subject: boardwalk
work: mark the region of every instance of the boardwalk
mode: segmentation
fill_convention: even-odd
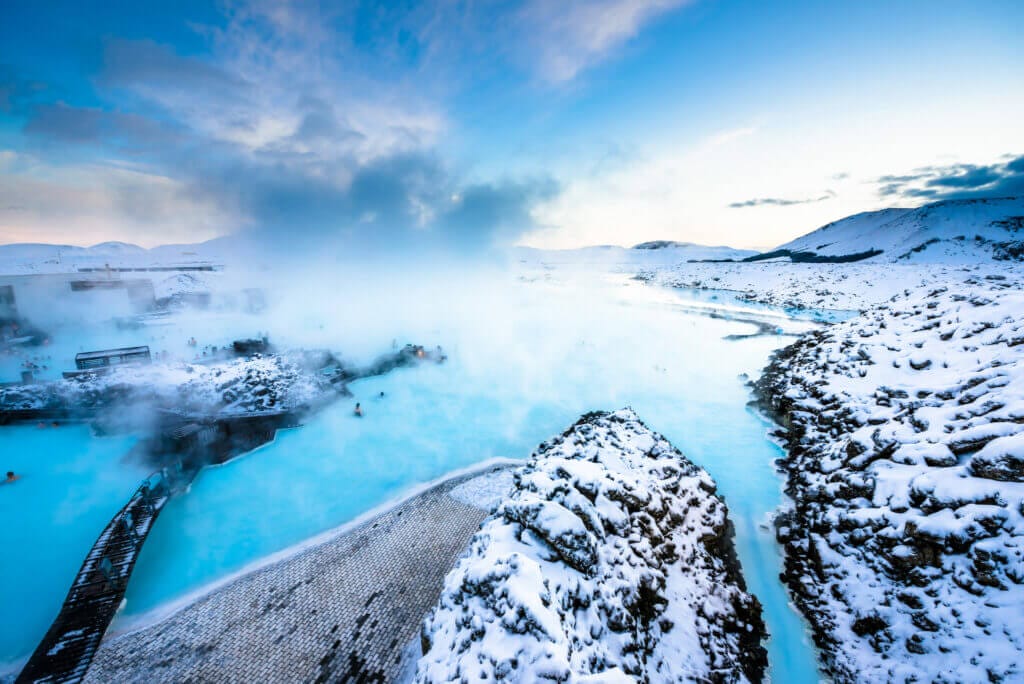
[[[512,478],[505,467],[492,467],[487,473],[451,479],[336,537],[231,582],[161,622],[139,631],[110,638],[101,646],[86,683],[127,682],[393,682],[418,654],[419,625],[440,594],[444,578],[487,514],[488,502],[459,496],[459,492],[485,485],[498,490],[509,487]]]
[[[24,682],[77,682],[83,678],[101,641],[123,598],[127,583],[140,550],[157,516],[168,499],[169,493],[165,480],[159,475],[146,481],[105,528],[87,556],[67,596],[60,613],[16,681],[20,684]]]

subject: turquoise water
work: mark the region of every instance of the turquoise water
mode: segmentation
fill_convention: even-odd
[[[782,338],[764,337],[723,343],[722,336],[748,330],[750,326],[670,311],[660,306],[637,306],[653,289],[632,290],[626,304],[595,303],[587,316],[573,318],[571,336],[560,330],[566,324],[548,306],[519,311],[515,320],[491,321],[475,340],[462,329],[448,364],[400,371],[352,385],[355,397],[334,406],[301,428],[280,433],[276,442],[232,463],[202,472],[188,495],[169,503],[146,544],[128,592],[123,624],[275,552],[345,522],[416,485],[493,456],[525,458],[539,442],[561,431],[585,411],[633,405],[643,419],[714,475],[730,507],[737,532],[737,547],[751,590],[762,600],[771,635],[770,658],[774,682],[818,682],[813,653],[801,622],[778,579],[781,563],[772,533],[766,529],[767,515],[782,501],[780,480],[770,464],[781,452],[765,438],[767,425],[744,407],[750,396],[740,373],[757,373]],[[355,400],[364,404],[364,418],[351,415]]]
[[[539,442],[560,432],[585,411],[633,406],[641,417],[714,476],[727,500],[737,531],[737,548],[750,589],[761,599],[772,638],[768,644],[774,682],[818,682],[813,653],[801,622],[778,579],[781,564],[772,534],[762,527],[781,500],[780,480],[770,464],[780,451],[765,438],[766,424],[744,407],[750,397],[741,374],[755,374],[785,338],[763,337],[723,342],[725,335],[749,332],[752,326],[688,313],[677,306],[687,295],[636,284],[525,287],[509,298],[495,303],[486,297],[450,302],[405,321],[411,340],[443,344],[450,355],[449,363],[402,370],[351,385],[355,397],[335,404],[300,428],[281,432],[275,442],[230,463],[202,471],[187,494],[171,501],[161,514],[141,554],[114,630],[274,553],[348,521],[415,486],[494,456],[525,458]],[[79,546],[67,577],[35,578],[23,572],[24,596],[47,595],[58,606],[81,559],[105,521],[120,506],[139,478],[122,473],[124,491],[111,486],[106,510],[95,525],[78,524]],[[377,348],[394,333],[384,328],[364,331],[362,344]],[[326,338],[335,332],[306,313],[303,324]],[[9,653],[30,652],[35,638],[3,644]],[[351,415],[356,400],[364,404],[364,418]],[[98,444],[82,433],[76,438],[83,444]],[[90,468],[84,457],[77,467]]]
[[[46,427],[22,426],[0,428],[0,472],[12,470],[21,477],[15,483],[0,485],[0,538],[3,550],[0,579],[5,595],[0,604],[0,668],[31,653],[55,617],[86,554],[109,520],[122,507],[147,472],[121,460],[132,447],[135,437],[93,437],[85,426]]]
[[[811,321],[818,323],[835,323],[847,320],[859,314],[859,312],[850,310],[810,309],[791,307],[782,308],[757,302],[750,302],[740,299],[737,291],[720,289],[677,288],[675,291],[680,299],[684,301],[702,304],[733,311],[772,315],[798,320]]]

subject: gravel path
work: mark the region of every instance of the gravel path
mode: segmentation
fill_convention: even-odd
[[[417,640],[422,619],[438,599],[444,578],[486,516],[488,500],[464,496],[467,489],[494,490],[494,483],[509,478],[509,465],[498,465],[481,472],[450,479],[328,541],[235,580],[158,623],[138,631],[110,638],[101,646],[85,682],[395,682],[419,651],[408,647]]]

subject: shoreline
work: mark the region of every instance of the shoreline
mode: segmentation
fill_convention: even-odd
[[[391,679],[408,666],[422,621],[441,591],[442,581],[492,508],[494,496],[510,483],[515,460],[495,459],[424,484],[350,522],[287,549],[214,584],[141,617],[146,618],[107,636],[98,650],[86,682],[121,681],[241,680],[245,681]]]
[[[319,533],[302,541],[251,562],[231,573],[136,616],[125,618],[120,623],[117,617],[103,641],[130,635],[173,617],[203,599],[235,582],[269,567],[289,560],[303,553],[324,545],[356,529],[375,518],[393,511],[402,505],[432,489],[451,483],[455,480],[469,480],[499,466],[508,468],[522,462],[519,458],[495,457],[464,468],[449,472],[439,478],[412,486],[390,499],[360,514],[351,520]]]

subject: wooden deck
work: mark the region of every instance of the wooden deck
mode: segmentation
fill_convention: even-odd
[[[165,478],[158,473],[143,483],[128,502],[104,529],[84,561],[56,619],[16,680],[18,684],[30,682],[80,682],[84,677],[110,623],[122,602],[129,578],[141,548],[155,520],[170,496],[170,491]]]

